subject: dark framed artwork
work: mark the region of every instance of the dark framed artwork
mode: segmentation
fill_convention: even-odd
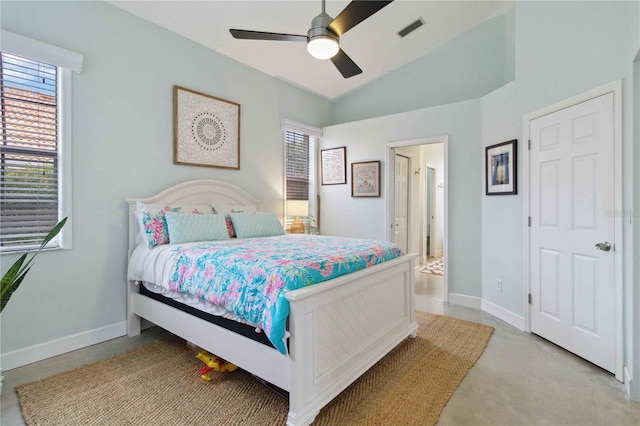
[[[321,185],[327,185],[346,184],[346,147],[339,147],[337,148],[325,149],[321,150]]]
[[[174,85],[174,164],[236,169],[240,169],[240,104]]]
[[[512,140],[486,147],[486,167],[485,171],[486,179],[486,195],[508,195],[517,194],[517,140]]]
[[[366,162],[357,162],[351,163],[352,186],[351,187],[352,197],[380,197],[380,161],[370,161]]]

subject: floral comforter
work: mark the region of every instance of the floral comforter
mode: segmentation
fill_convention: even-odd
[[[177,246],[174,252],[176,266],[169,283],[171,291],[186,293],[223,307],[237,316],[262,328],[274,346],[282,353],[287,352],[285,339],[286,323],[289,312],[289,303],[285,297],[286,292],[332,279],[401,256],[402,252],[398,245],[382,241],[308,235],[286,235],[274,237],[245,239],[218,244],[214,243],[202,243],[186,246]]]

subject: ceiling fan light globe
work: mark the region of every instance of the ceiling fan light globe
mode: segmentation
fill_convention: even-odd
[[[314,57],[321,60],[328,59],[334,56],[338,53],[339,49],[338,42],[334,39],[330,37],[323,35],[318,35],[310,39],[307,45],[307,49],[310,54]]]

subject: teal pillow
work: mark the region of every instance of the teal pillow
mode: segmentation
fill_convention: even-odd
[[[192,214],[184,213],[166,212],[165,217],[167,224],[170,244],[205,241],[224,240],[229,239],[229,235],[227,229],[225,219],[225,215],[217,214]]]
[[[272,236],[284,235],[284,230],[279,220],[275,214],[271,213],[257,213],[253,214],[239,213],[230,213],[230,215],[237,238],[267,237]]]

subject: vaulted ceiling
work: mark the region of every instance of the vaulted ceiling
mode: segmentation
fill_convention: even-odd
[[[281,41],[243,40],[232,38],[230,28],[279,33],[306,35],[312,21],[322,10],[322,0],[275,1],[266,0],[256,1],[128,1],[112,0],[112,4],[139,17],[183,36],[267,74],[331,100],[337,99],[425,55],[486,20],[504,14],[512,5],[512,1],[418,1],[396,0],[347,32],[340,39],[340,46],[364,72],[345,80],[330,60],[317,60],[306,51],[306,43]],[[326,1],[326,13],[334,18],[351,2],[345,1]],[[403,38],[397,33],[420,18],[425,24]]]

